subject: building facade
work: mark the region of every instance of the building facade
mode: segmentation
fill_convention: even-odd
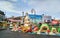
[[[42,14],[43,15],[37,15],[29,14],[29,18],[30,18],[32,22],[40,23],[51,22],[52,21],[52,17],[51,16],[47,16]]]
[[[5,20],[5,16],[4,12],[0,10],[0,21],[4,21]]]
[[[45,16],[47,15],[43,16],[43,20],[42,18],[43,22],[51,22],[52,21],[52,17],[50,16]]]
[[[42,15],[39,15],[29,14],[29,19],[30,17],[31,22],[36,23],[42,22]]]

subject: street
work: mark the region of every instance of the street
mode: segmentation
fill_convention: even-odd
[[[27,34],[19,32],[12,32],[8,30],[2,30],[4,31],[0,31],[0,38],[60,38],[60,36],[53,36],[45,35],[41,35],[31,34]]]

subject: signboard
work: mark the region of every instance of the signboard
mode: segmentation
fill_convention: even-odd
[[[42,22],[42,15],[39,15],[29,14],[29,17],[33,23],[37,23]]]
[[[29,14],[29,17],[32,19],[42,19],[42,15],[35,15]]]

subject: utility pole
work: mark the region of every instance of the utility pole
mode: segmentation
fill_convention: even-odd
[[[24,12],[22,12],[22,21],[24,25]]]
[[[42,14],[42,23],[44,23],[44,14]]]

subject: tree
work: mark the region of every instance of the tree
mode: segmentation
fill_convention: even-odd
[[[0,10],[0,14],[3,15],[5,15],[3,11]]]

